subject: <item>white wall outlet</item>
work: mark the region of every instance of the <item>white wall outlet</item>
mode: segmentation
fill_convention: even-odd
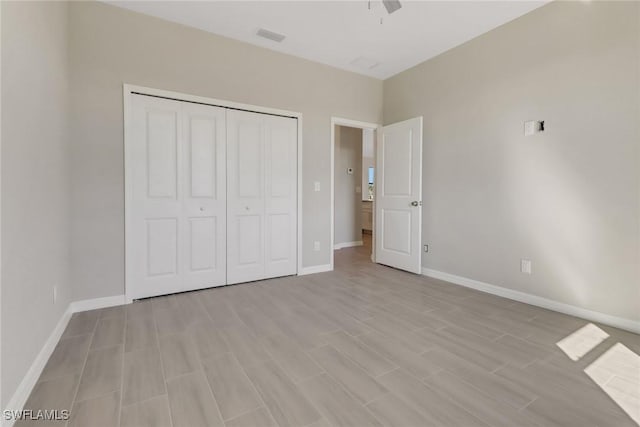
[[[532,268],[531,260],[525,259],[521,259],[521,272],[525,274],[531,274]]]
[[[319,251],[320,249],[320,242],[318,241],[314,241],[314,251]]]
[[[53,286],[53,303],[56,304],[57,302],[58,287],[57,286]]]
[[[315,181],[314,184],[314,190],[315,192],[319,192],[320,190],[320,183],[319,181]]]

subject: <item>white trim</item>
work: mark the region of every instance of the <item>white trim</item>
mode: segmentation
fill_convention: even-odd
[[[292,117],[297,119],[297,167],[298,181],[297,220],[298,226],[297,235],[297,274],[303,270],[302,263],[302,184],[303,164],[302,160],[303,134],[302,128],[303,118],[302,113],[229,101],[170,91],[128,84],[124,83],[123,88],[124,149],[125,207],[125,302],[129,304],[133,300],[128,289],[127,283],[132,283],[132,271],[127,262],[127,253],[131,251],[128,247],[127,230],[131,230],[131,221],[130,214],[127,208],[132,196],[131,182],[128,165],[130,158],[127,147],[127,141],[130,137],[130,132],[132,92],[190,102],[197,102],[224,108],[238,109],[260,113]]]
[[[471,279],[422,267],[422,273],[423,275],[495,295],[509,299],[544,308],[608,325],[636,333],[640,333],[640,322],[635,320],[615,316],[583,308],[534,295],[502,287]]]
[[[201,103],[226,108],[239,109],[254,112],[300,118],[302,114],[297,112],[261,106],[240,103],[195,95],[147,87],[128,84],[123,84],[125,96],[133,92],[154,96],[169,98],[180,101],[187,101]]]
[[[303,240],[302,224],[303,214],[302,216],[303,208],[302,200],[303,192],[303,173],[302,169],[303,159],[302,152],[303,148],[302,144],[303,132],[302,134],[303,126],[303,119],[301,114],[297,119],[297,136],[298,140],[297,151],[297,179],[298,177],[297,186],[298,193],[297,196],[297,273],[303,270],[302,256]]]
[[[335,240],[335,155],[335,126],[337,125],[363,129],[371,129],[376,131],[376,140],[378,136],[378,130],[381,129],[382,125],[374,123],[359,121],[338,117],[331,116],[331,123],[330,176],[330,248],[336,249]],[[331,270],[333,270],[334,264],[334,251],[330,250],[330,264]],[[375,201],[374,199],[372,208],[375,212]],[[372,252],[375,247],[375,245],[372,245]],[[377,145],[377,140],[373,143]]]
[[[298,272],[298,276],[313,274],[331,271],[334,270],[332,266],[328,264],[324,264],[326,265],[320,265],[308,267],[304,267]]]
[[[362,240],[358,241],[346,242],[336,244],[333,246],[334,250],[338,250],[340,249],[352,247],[360,246],[364,245]]]
[[[6,406],[5,410],[19,410],[23,409],[26,402],[49,359],[62,336],[73,313],[115,306],[121,305],[125,304],[125,294],[107,297],[75,301],[70,303],[38,354],[22,380],[14,394]],[[10,427],[14,424],[15,420],[3,420],[3,427]]]
[[[33,362],[6,406],[5,410],[19,410],[23,409],[25,404],[44,368],[60,339],[71,317],[71,304],[62,315],[58,322]],[[4,420],[4,416],[2,425],[5,427],[10,427],[14,424],[15,420]]]
[[[122,305],[127,304],[125,295],[118,295],[112,296],[99,298],[89,299],[71,302],[70,307],[71,313],[86,311],[97,309],[110,307]]]

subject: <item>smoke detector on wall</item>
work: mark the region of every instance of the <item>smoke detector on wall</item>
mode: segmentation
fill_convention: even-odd
[[[286,36],[263,28],[261,28],[257,30],[256,35],[263,38],[279,43],[281,43],[286,37]]]

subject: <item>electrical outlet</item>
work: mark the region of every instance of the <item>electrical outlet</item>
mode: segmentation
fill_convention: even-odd
[[[525,259],[521,259],[521,272],[525,274],[531,274],[532,270],[532,267],[531,260]]]
[[[426,244],[424,245],[423,246],[423,250],[425,253],[429,252],[429,246],[430,245]]]
[[[314,251],[319,251],[320,249],[320,242],[318,241],[314,241]]]
[[[56,304],[57,302],[57,292],[58,294],[57,289],[58,288],[57,286],[53,286],[53,303]]]
[[[320,190],[320,183],[319,181],[315,181],[314,184],[314,190],[315,192],[319,192]]]

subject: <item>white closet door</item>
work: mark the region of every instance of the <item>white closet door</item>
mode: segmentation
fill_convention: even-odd
[[[297,180],[296,176],[297,120],[241,111],[230,110],[227,114],[227,168],[228,174],[227,197],[227,280],[229,284],[252,281],[272,277],[296,274],[296,208]]]
[[[273,116],[265,116],[265,190],[266,194],[265,207],[265,228],[266,232],[265,241],[265,278],[269,278],[296,274],[297,270],[297,125],[297,119]]]
[[[183,103],[183,153],[184,175],[182,180],[184,199],[183,197],[184,250],[185,258],[183,283],[186,290],[191,290],[222,285],[226,285],[226,109],[190,103]]]
[[[127,251],[127,295],[135,299],[225,284],[225,203],[224,190],[226,173],[224,160],[225,140],[225,110],[220,108],[194,105],[147,96],[133,95],[131,125],[127,147],[128,196]]]

